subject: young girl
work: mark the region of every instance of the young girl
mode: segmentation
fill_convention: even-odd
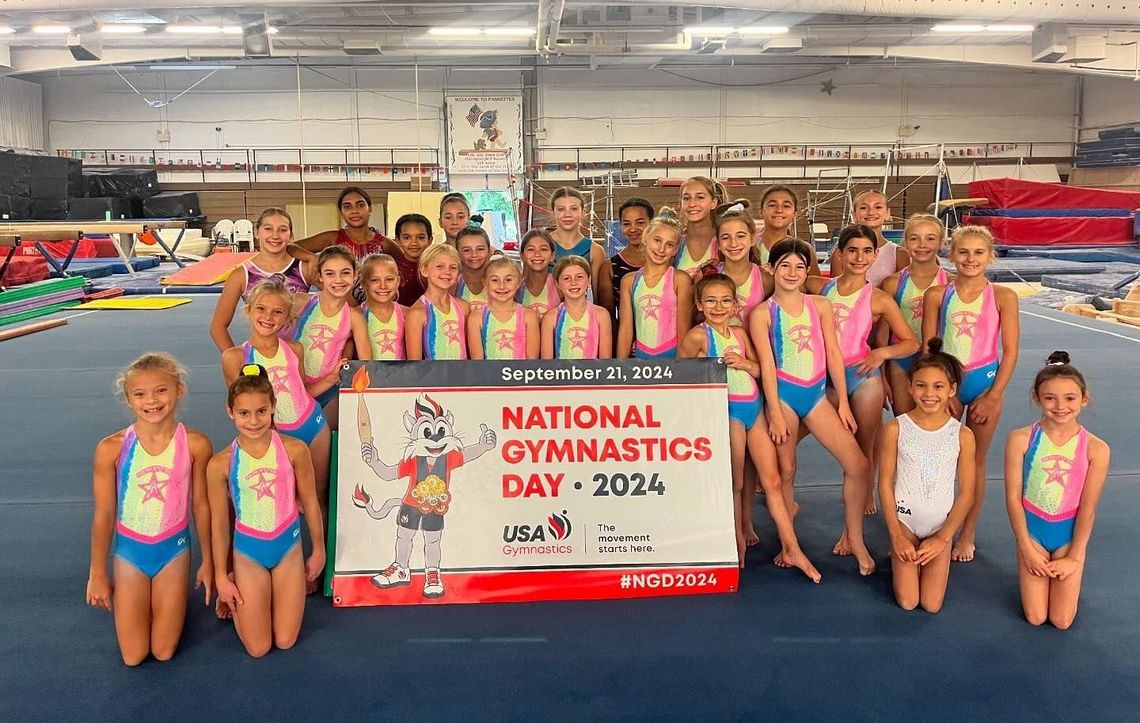
[[[1042,408],[1043,417],[1032,425],[1011,431],[1005,449],[1005,479],[1007,511],[1017,544],[1019,580],[1024,615],[1032,625],[1041,625],[1047,620],[1059,629],[1069,629],[1076,615],[1086,555],[1096,512],[1110,461],[1110,449],[1105,442],[1088,432],[1077,420],[1090,399],[1083,374],[1070,364],[1068,352],[1054,351],[1034,379],[1033,401]]]
[[[710,178],[702,176],[695,176],[685,180],[680,189],[680,205],[684,220],[684,233],[674,263],[676,268],[695,278],[702,267],[714,265],[719,259],[717,247],[713,213],[714,209],[725,201],[725,191],[723,185]]]
[[[792,237],[791,232],[798,210],[798,198],[791,188],[781,185],[772,185],[767,188],[761,196],[760,209],[763,228],[757,241],[760,253],[760,261],[761,265],[770,263],[770,253],[779,242]],[[814,251],[811,256],[808,270],[810,275],[817,276],[821,274]]]
[[[361,309],[365,320],[372,360],[402,360],[406,358],[404,336],[404,316],[407,309],[396,301],[401,278],[394,259],[386,254],[372,254],[365,258],[361,266],[361,277],[366,293],[366,303]]]
[[[453,246],[457,246],[458,235],[461,230],[466,227],[471,216],[470,209],[467,199],[462,193],[452,192],[443,196],[440,202],[439,213],[439,225],[445,234],[445,242]]]
[[[1018,296],[1011,288],[990,284],[984,273],[995,257],[993,238],[987,227],[963,226],[956,229],[951,241],[950,256],[956,268],[958,278],[945,285],[934,285],[924,293],[923,333],[924,342],[937,335],[944,340],[944,349],[963,364],[964,374],[955,399],[951,403],[952,414],[959,418],[967,408],[967,424],[975,436],[975,491],[973,503],[952,553],[952,560],[967,562],[974,558],[976,530],[985,494],[986,457],[1000,418],[1006,390],[1017,363],[1019,340]]]
[[[259,216],[255,225],[255,231],[259,252],[232,272],[227,278],[215,309],[210,327],[211,337],[220,352],[235,345],[229,331],[239,300],[246,300],[248,291],[259,282],[271,278],[279,279],[293,292],[307,292],[313,279],[309,277],[312,265],[292,256],[286,251],[292,237],[292,220],[287,212],[279,208],[267,208]]]
[[[954,357],[941,351],[942,340],[935,338],[929,341],[927,353],[919,355],[908,371],[908,392],[913,402],[911,410],[885,425],[879,444],[879,492],[891,544],[891,560],[894,591],[897,603],[908,611],[920,605],[927,612],[938,613],[944,601],[950,565],[950,545],[971,504],[974,486],[974,438],[971,431],[950,415],[948,405],[961,381],[961,365]]]
[[[876,257],[877,237],[871,228],[852,224],[841,231],[839,237],[839,252],[844,261],[845,272],[841,276],[827,280],[817,277],[809,278],[805,288],[811,293],[819,293],[831,302],[845,369],[846,388],[857,427],[855,434],[862,453],[870,460],[872,477],[874,476],[876,441],[882,426],[884,388],[879,378],[881,365],[887,360],[909,356],[918,351],[918,343],[893,299],[867,281],[866,274]],[[896,340],[891,345],[870,349],[869,340],[875,325],[883,320]],[[864,513],[871,515],[876,514],[873,489],[868,487]],[[842,540],[838,548],[839,554],[849,554]],[[831,389],[832,404],[837,404],[836,392]]]
[[[205,469],[213,452],[208,438],[176,421],[177,404],[186,393],[182,367],[169,355],[150,352],[135,359],[119,376],[115,385],[135,418],[132,425],[99,441],[93,464],[94,512],[91,535],[91,559],[85,599],[89,605],[113,611],[121,657],[128,666],[137,666],[150,655],[163,662],[171,658],[178,647],[185,617],[190,566],[189,522],[192,512],[203,559],[195,577],[195,589],[205,586],[206,606],[211,601],[214,573],[209,534],[210,512],[205,483]],[[108,577],[108,559],[114,541],[113,573]]]
[[[293,332],[294,338],[301,343],[304,353],[304,378],[307,387],[324,410],[331,430],[335,431],[338,414],[339,368],[350,358],[371,359],[371,350],[366,323],[360,309],[349,304],[349,296],[356,282],[356,265],[354,256],[346,247],[334,245],[321,251],[316,261],[320,291],[312,295],[300,295],[295,298],[294,316],[297,320]]]
[[[762,368],[761,377],[768,416],[769,434],[776,446],[783,491],[788,509],[793,516],[799,511],[794,501],[793,486],[796,469],[796,447],[802,422],[843,468],[843,493],[847,549],[856,557],[861,575],[871,575],[876,565],[864,543],[862,524],[870,467],[853,436],[856,425],[848,401],[845,370],[833,319],[831,304],[822,297],[805,295],[802,290],[813,253],[809,244],[793,239],[786,239],[774,245],[771,255],[775,286],[773,295],[750,316],[749,327]],[[825,401],[825,380],[829,375],[837,392],[838,411]]]
[[[871,228],[877,236],[879,253],[867,274],[868,281],[877,287],[881,285],[885,279],[906,267],[910,261],[906,250],[886,240],[881,232],[883,227],[892,217],[887,197],[879,191],[870,189],[859,192],[853,200],[853,222]],[[841,252],[837,247],[830,258],[830,276],[835,277],[843,273],[845,267]]]
[[[228,389],[227,412],[239,433],[231,445],[208,461],[208,480],[212,522],[214,565],[219,596],[232,608],[236,631],[248,654],[255,658],[264,656],[274,647],[290,649],[298,638],[305,605],[306,583],[314,584],[325,564],[323,524],[314,483],[314,472],[309,450],[301,440],[279,435],[274,428],[275,394],[266,369],[257,364],[246,364]],[[298,501],[304,514],[313,549],[307,561],[302,560]],[[232,579],[223,572],[232,569]],[[231,538],[231,511],[234,529]]]
[[[339,378],[339,367],[333,368],[325,378],[319,378],[307,386],[304,380],[302,362],[304,350],[299,341],[279,339],[279,330],[290,325],[294,307],[292,295],[279,281],[265,281],[257,285],[250,293],[246,308],[251,327],[250,337],[242,346],[229,349],[222,354],[222,367],[225,383],[229,386],[239,377],[242,367],[247,364],[259,364],[266,369],[275,395],[274,418],[275,428],[282,433],[297,438],[310,447],[317,497],[322,500],[322,510],[327,510],[327,489],[330,452],[330,432],[321,408],[312,392],[327,389]]]
[[[554,261],[555,243],[549,233],[540,229],[533,229],[525,234],[521,242],[520,253],[525,268],[523,281],[518,292],[517,301],[524,306],[535,311],[540,319],[550,309],[561,303],[561,298],[550,270]]]
[[[923,296],[932,285],[947,285],[949,277],[939,263],[938,255],[945,233],[943,225],[936,217],[926,214],[914,214],[907,220],[904,232],[904,242],[910,263],[901,271],[887,278],[882,284],[883,291],[894,298],[915,338],[922,338]],[[890,385],[892,406],[896,415],[909,411],[914,404],[909,393],[908,371],[910,366],[917,357],[913,355],[890,361],[886,368]]]
[[[468,326],[468,347],[472,359],[538,359],[540,350],[540,321],[536,312],[521,305],[514,299],[521,282],[521,272],[516,262],[504,256],[497,256],[486,264],[486,281],[490,302],[479,312],[473,311]]]
[[[623,279],[621,283],[617,353],[618,358],[627,358],[631,353],[638,358],[667,358],[676,356],[678,342],[685,335],[692,323],[692,281],[688,274],[675,272],[673,263],[681,235],[681,226],[674,211],[666,205],[651,222],[645,232],[646,260],[644,267]]]
[[[473,312],[481,312],[488,302],[488,292],[484,278],[487,263],[491,255],[490,239],[481,225],[483,217],[477,215],[470,218],[467,226],[457,233],[456,244],[461,260],[461,272],[454,295],[467,302]]]
[[[556,224],[555,230],[551,235],[554,242],[555,261],[570,256],[578,256],[587,260],[590,265],[590,286],[587,297],[610,312],[614,307],[614,290],[612,284],[612,273],[609,267],[609,260],[601,246],[582,234],[584,206],[584,197],[578,190],[568,187],[561,187],[551,195],[552,211]]]
[[[754,502],[754,490],[746,490],[744,482],[746,450],[750,452],[768,493],[769,509],[778,530],[783,548],[778,558],[788,566],[797,567],[817,583],[822,577],[800,549],[782,491],[774,448],[761,412],[763,406],[756,381],[761,371],[750,341],[742,328],[733,323],[737,316],[736,300],[738,292],[730,277],[717,273],[699,279],[696,285],[696,302],[706,321],[685,333],[678,352],[680,358],[708,357],[722,358],[728,369],[728,405],[734,512],[739,564],[743,568],[748,534],[755,534],[750,514],[745,514]]]
[[[433,242],[433,234],[432,227],[428,219],[420,214],[413,213],[400,216],[395,225],[395,233],[398,241],[399,255],[391,254],[396,260],[401,284],[397,301],[407,308],[423,295],[425,287],[418,268],[423,253]]]
[[[759,252],[754,243],[754,226],[750,211],[750,203],[745,199],[738,199],[732,203],[718,207],[715,214],[718,247],[722,260],[718,270],[733,280],[737,289],[737,313],[733,320],[733,324],[746,326],[750,313],[772,292],[773,284],[771,274],[764,272],[758,264]]]
[[[405,316],[405,346],[408,360],[459,360],[468,358],[466,324],[469,311],[468,303],[451,295],[451,291],[460,276],[460,257],[455,248],[447,244],[433,244],[420,256],[420,273],[424,279],[426,290],[417,302],[409,308]]]
[[[646,256],[643,241],[643,234],[655,214],[653,206],[648,200],[638,197],[627,199],[620,207],[619,212],[620,227],[627,243],[623,249],[610,257],[611,266],[613,274],[613,289],[621,289],[621,282],[626,274],[637,271],[644,265]]]
[[[542,343],[541,348],[541,359],[585,359],[612,358],[612,327],[609,316],[602,307],[590,303],[587,298],[591,271],[589,262],[578,256],[569,256],[560,260],[555,267],[554,274],[559,291],[564,301],[543,316],[541,324]]]

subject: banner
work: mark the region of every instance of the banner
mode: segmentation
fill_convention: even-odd
[[[448,125],[448,169],[451,174],[506,174],[520,172],[522,168],[522,95],[501,95],[497,96],[451,96],[446,98]]]
[[[726,370],[714,359],[659,362],[647,360],[400,362],[351,362],[342,374],[337,486],[334,504],[336,530],[332,591],[336,606],[618,598],[736,591],[738,585],[728,436]]]

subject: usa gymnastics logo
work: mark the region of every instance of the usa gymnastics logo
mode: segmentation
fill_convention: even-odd
[[[567,511],[562,509],[561,514],[553,511],[544,522],[533,524],[504,524],[502,539],[504,543],[502,547],[503,554],[510,557],[560,555],[573,553],[574,549],[569,542],[573,532],[573,525]]]

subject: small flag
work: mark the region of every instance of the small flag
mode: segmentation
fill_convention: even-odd
[[[473,127],[475,126],[482,114],[482,111],[478,104],[473,104],[470,109],[466,117],[467,122]]]

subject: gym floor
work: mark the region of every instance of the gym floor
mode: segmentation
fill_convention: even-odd
[[[804,441],[798,490],[800,539],[825,577],[819,586],[771,564],[776,538],[762,505],[757,513],[763,543],[751,551],[738,594],[620,601],[339,609],[320,597],[311,598],[297,647],[255,661],[246,655],[230,625],[193,598],[181,647],[173,661],[129,669],[119,659],[111,615],[83,605],[89,550],[91,456],[98,440],[131,421],[111,387],[117,371],[140,351],[157,348],[173,353],[188,367],[190,392],[179,417],[221,446],[232,439],[217,358],[206,332],[215,297],[197,297],[187,306],[163,311],[98,311],[75,314],[67,326],[2,343],[0,357],[7,381],[0,403],[6,433],[0,441],[0,720],[62,719],[80,714],[100,720],[143,720],[206,717],[270,720],[341,719],[561,720],[566,719],[868,719],[971,720],[1003,718],[1133,720],[1140,702],[1139,570],[1133,557],[1140,486],[1140,452],[1133,426],[1140,331],[1023,304],[1021,358],[989,464],[990,477],[975,562],[952,566],[947,604],[939,615],[899,610],[891,594],[886,530],[880,520],[867,520],[868,541],[881,567],[870,579],[859,579],[853,561],[828,554],[842,523],[837,469],[812,440]],[[1013,542],[1005,514],[1000,476],[1003,435],[1036,418],[1027,396],[1032,377],[1050,350],[1066,348],[1088,376],[1094,399],[1081,421],[1113,446],[1113,462],[1090,549],[1078,619],[1070,631],[1029,627],[1020,614]],[[240,339],[246,322],[239,317],[233,328]]]

